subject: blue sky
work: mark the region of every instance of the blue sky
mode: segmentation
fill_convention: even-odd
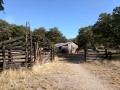
[[[31,29],[34,30],[34,28],[44,27],[48,30],[53,27],[58,27],[61,32],[68,38],[75,38],[78,33],[79,28],[84,27],[89,25],[93,25],[97,20],[100,13],[105,13],[103,12],[110,13],[111,13],[113,9],[117,6],[120,6],[120,0],[4,0],[5,14],[2,12],[0,12],[0,19],[3,19],[9,22],[10,23],[20,25],[26,25],[24,24],[28,21],[30,21]]]

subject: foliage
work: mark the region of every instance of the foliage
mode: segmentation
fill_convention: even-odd
[[[65,36],[63,36],[63,34],[59,31],[57,27],[51,28],[50,31],[45,31],[47,30],[43,27],[41,27],[39,28],[34,30],[33,32],[28,30],[26,27],[21,25],[21,26],[16,25],[14,24],[10,24],[7,22],[3,20],[0,20],[0,41],[7,40],[9,39],[9,37],[13,38],[25,35],[27,31],[28,34],[30,32],[34,35],[39,36],[46,37],[52,42],[50,43],[56,44],[54,43],[66,42],[67,40]]]
[[[33,31],[33,35],[45,36],[46,32],[46,29],[43,27],[39,27],[41,28],[36,29]]]
[[[4,10],[3,3],[4,5],[3,0],[0,0],[0,11],[3,10]]]
[[[46,36],[53,44],[57,43],[66,42],[67,40],[65,36],[63,36],[63,34],[59,31],[57,27],[53,27],[55,28],[51,28],[50,31],[49,30],[46,34]]]
[[[120,7],[116,7],[115,10],[114,8],[112,14],[103,13],[101,14],[100,15],[98,20],[94,25],[92,29],[93,31],[95,42],[97,44],[101,44],[108,47],[113,46],[111,47],[115,46],[119,46],[120,44],[119,39],[120,41]]]
[[[27,27],[22,26],[18,26],[14,24],[10,24],[3,20],[0,20],[0,41],[7,40],[9,39],[9,37],[13,38],[25,35],[26,31],[27,32],[29,31],[25,28]]]
[[[91,45],[93,43],[93,39],[92,26],[87,26],[89,27],[80,28],[79,31],[79,35],[77,36],[78,42],[79,47],[83,47],[83,48],[87,46],[87,45]]]
[[[26,29],[26,27],[22,26],[18,26],[14,25],[13,28],[11,25],[10,29],[11,33],[11,37],[15,38],[16,37],[22,36],[26,34],[26,30],[28,32]]]
[[[99,18],[95,25],[94,25],[92,29],[94,34],[95,39],[94,37],[95,43],[102,44],[106,45],[107,46],[111,44],[112,42],[112,38],[114,37],[113,34],[113,30],[111,29],[112,25],[111,19],[112,21],[112,15],[105,13],[101,13],[103,14],[100,14]]]

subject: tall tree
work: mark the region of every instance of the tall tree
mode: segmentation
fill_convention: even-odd
[[[45,36],[46,32],[46,29],[43,27],[39,27],[41,28],[36,29],[33,31],[33,35],[44,36]]]
[[[100,14],[98,21],[94,24],[93,28],[94,38],[95,36],[95,41],[96,43],[101,44],[107,46],[115,46],[120,45],[120,41],[119,43],[120,37],[120,7],[115,7],[117,8],[113,9],[113,13],[111,14],[104,13]]]
[[[0,19],[0,41],[7,39],[9,38],[7,37],[11,35],[10,34],[8,30],[9,30],[10,23],[9,25],[9,23],[5,21]],[[6,37],[5,38],[5,36],[6,36]]]
[[[96,21],[96,25],[95,23],[92,29],[93,30],[95,43],[100,44],[107,46],[111,45],[111,44],[113,40],[113,36],[114,38],[113,34],[113,30],[111,29],[112,25],[111,19],[112,21],[112,15],[111,14],[103,13],[99,15],[99,18],[97,22]]]
[[[26,27],[21,25],[21,26],[16,25],[14,24],[10,24],[7,22],[3,20],[0,20],[0,41],[6,40],[10,38],[8,37],[12,37],[13,38],[25,35],[26,32],[30,32],[26,29]]]
[[[28,33],[29,31],[25,28],[27,27],[20,25],[22,26],[11,25],[10,28],[11,33],[10,31],[11,35],[12,39],[13,38],[25,35],[27,31]]]
[[[84,55],[85,59],[83,60],[87,61],[86,60],[87,46],[92,44],[93,43],[93,39],[92,26],[88,26],[88,27],[81,28],[79,29],[78,42],[80,48],[81,46],[84,50]]]
[[[120,41],[119,43],[120,37],[120,7],[117,7],[113,9],[112,18],[113,16],[112,21],[112,28],[114,37],[114,41],[116,42],[113,42],[117,45],[120,45]]]
[[[57,27],[53,27],[55,28],[51,28],[50,31],[49,30],[46,34],[46,36],[53,44],[58,43],[65,42],[66,41],[66,37],[64,36],[63,35],[58,29]]]

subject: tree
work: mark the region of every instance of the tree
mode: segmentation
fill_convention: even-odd
[[[36,29],[33,31],[33,35],[44,36],[45,36],[46,32],[46,29],[43,27],[39,27],[41,28]]]
[[[92,44],[93,43],[93,39],[92,26],[88,26],[88,27],[81,28],[79,29],[78,42],[79,47],[82,47],[84,50],[84,58],[85,62],[86,60],[87,46]]]
[[[26,27],[21,25],[21,26],[16,25],[14,24],[10,24],[7,22],[3,20],[0,20],[0,41],[7,40],[9,39],[9,37],[15,38],[16,37],[22,36],[26,34],[26,32],[28,32],[30,31],[26,29]]]
[[[113,37],[113,30],[111,29],[112,25],[112,20],[111,22],[112,18],[112,15],[111,14],[103,13],[99,15],[99,18],[97,22],[96,21],[96,25],[95,23],[92,29],[93,30],[95,43],[100,44],[107,46],[108,46],[112,43],[114,35]]]
[[[119,45],[118,46],[120,45],[119,39],[120,41],[120,7],[117,7],[113,9],[112,18],[113,16],[112,21],[112,28],[114,37],[114,41],[115,45]]]
[[[120,44],[119,39],[120,41],[120,7],[116,7],[115,10],[114,8],[112,14],[110,14],[104,13],[100,14],[98,21],[93,25],[93,30],[92,28],[94,35],[95,39],[95,43],[99,44],[100,46],[101,44],[108,47],[113,46],[119,46]]]
[[[3,1],[4,0],[0,0],[0,11],[4,10],[3,3],[4,5]]]
[[[49,30],[46,34],[46,36],[53,44],[58,43],[65,42],[67,40],[65,36],[63,36],[63,34],[59,31],[57,27],[53,27],[55,28],[51,28],[50,31]]]
[[[22,26],[11,25],[10,28],[11,37],[13,38],[25,35],[27,31],[28,33],[29,31],[25,28],[27,27],[25,27],[21,25]]]
[[[10,35],[8,30],[9,30],[10,23],[9,25],[9,23],[5,21],[0,19],[0,41],[7,39],[8,36]]]
[[[0,32],[8,29],[9,25],[9,23],[1,19],[0,20]]]

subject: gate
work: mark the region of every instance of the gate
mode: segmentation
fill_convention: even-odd
[[[17,68],[22,66],[27,68],[32,66],[34,64],[39,64],[37,63],[41,64],[51,61],[54,59],[54,50],[49,41],[47,38],[38,36],[32,36],[31,34],[27,34],[24,36],[18,37],[13,39],[9,38],[11,39],[4,41],[0,43],[0,68],[3,69],[13,68]]]

